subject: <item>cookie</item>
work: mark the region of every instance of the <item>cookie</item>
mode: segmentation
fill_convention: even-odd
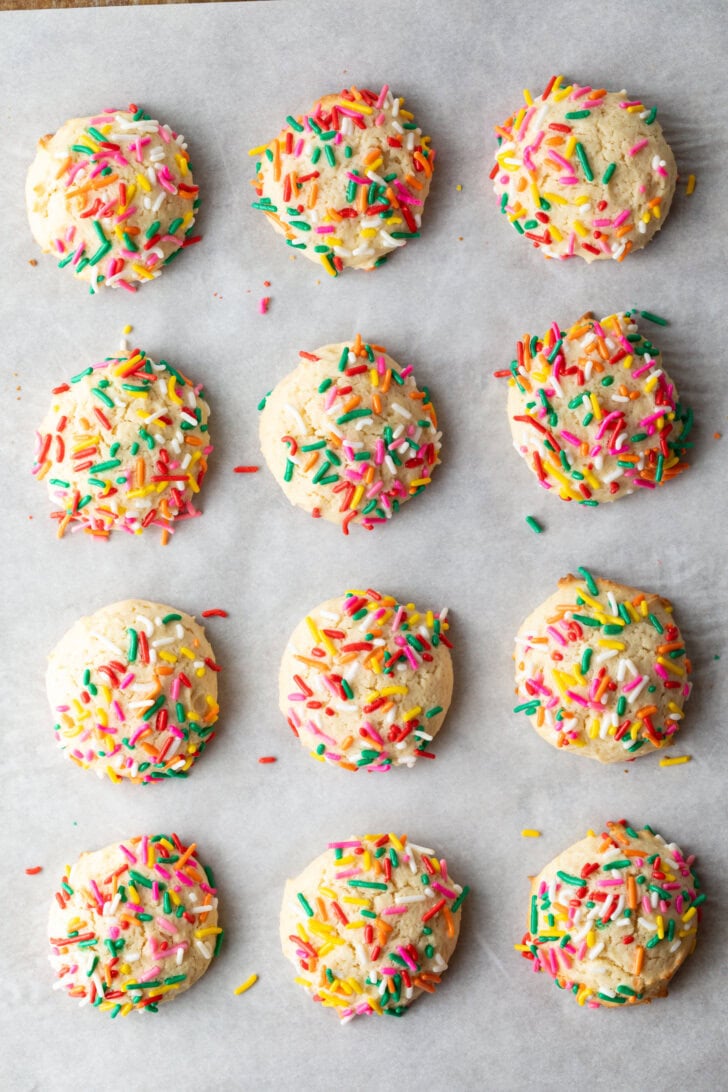
[[[133,599],[109,605],[73,624],[49,656],[46,680],[48,698],[56,721],[54,727],[57,742],[69,760],[115,782],[149,783],[184,776],[214,736],[213,729],[218,717],[217,675],[220,670],[202,627],[189,615],[166,605]]]
[[[551,78],[542,95],[534,98],[525,90],[525,105],[494,130],[499,142],[491,175],[502,212],[520,235],[524,236],[544,257],[562,259],[581,257],[588,262],[603,259],[623,260],[629,253],[642,249],[662,226],[670,210],[678,173],[673,154],[656,119],[657,108],[645,106],[639,99],[630,99],[625,91],[613,92],[575,84],[564,85],[562,76]]]
[[[336,276],[345,268],[372,269],[384,263],[392,252],[420,234],[421,218],[432,177],[435,153],[401,98],[394,97],[385,84],[379,94],[354,87],[318,99],[309,112],[297,118],[290,116],[276,139],[250,152],[259,156],[254,184],[257,198],[252,207],[263,212],[277,232],[284,234],[288,245],[308,259],[321,264],[329,275]]]
[[[194,503],[201,487],[212,448],[208,430],[209,407],[203,389],[165,361],[155,362],[142,350],[123,351],[87,367],[54,389],[51,406],[38,432],[33,474],[47,483],[60,538],[69,529],[105,539],[119,529],[139,536],[148,527],[162,528],[162,541],[166,542],[175,522],[199,515]]]
[[[90,1004],[114,1018],[134,1010],[152,1012],[193,985],[206,971],[222,943],[223,931],[218,922],[218,900],[211,870],[199,861],[195,842],[185,847],[175,834],[137,837],[95,851],[83,853],[73,866],[67,867],[51,906],[49,922],[50,960],[57,977],[53,988],[63,990],[82,1007]]]
[[[296,628],[283,655],[279,679],[279,705],[295,735],[313,758],[351,770],[386,771],[395,766],[413,766],[419,757],[435,758],[429,747],[446,717],[452,696],[453,676],[446,611],[419,613],[413,604],[401,604],[394,598],[369,589],[350,592],[318,605]]]
[[[388,521],[408,499],[424,491],[439,460],[441,437],[428,389],[418,389],[411,364],[403,368],[379,345],[365,344],[359,335],[351,342],[324,346],[311,353],[301,351],[299,363],[259,404],[261,453],[290,502],[314,515],[339,524],[346,535],[352,522],[369,530]]]
[[[649,827],[634,829],[623,820],[607,823],[607,831],[597,835],[592,832],[555,858],[532,881],[528,930],[517,948],[537,972],[546,972],[560,989],[572,991],[580,1005],[592,1008],[640,1004],[666,995],[671,978],[694,949],[704,896],[693,867],[694,856],[686,857],[675,843],[667,843]]]
[[[132,103],[127,110],[107,110],[96,116],[70,119],[55,133],[42,137],[26,180],[26,201],[31,230],[42,251],[55,255],[60,268],[68,268],[76,277],[88,283],[92,295],[105,286],[137,291],[137,286],[155,279],[182,248],[198,241],[192,234],[198,203],[198,187],[194,184],[185,137],[154,120]]]
[[[627,761],[673,744],[683,716],[683,706],[689,695],[691,665],[668,599],[593,576],[581,567],[580,576],[568,575],[559,581],[559,589],[531,613],[518,630],[514,655],[517,704],[514,712],[524,712],[540,736],[553,746],[606,763]]]
[[[360,1015],[402,1015],[422,992],[433,993],[449,963],[458,940],[462,903],[470,888],[457,885],[449,875],[447,863],[432,851],[391,833],[335,841],[296,878],[286,882],[279,929],[284,953],[297,970],[296,980],[321,1006],[334,1008],[343,1024]]]
[[[693,412],[680,403],[675,385],[664,369],[660,352],[638,329],[636,311],[613,314],[598,321],[587,313],[565,332],[555,322],[541,338],[524,334],[510,367],[495,374],[509,377],[508,414],[514,446],[544,488],[555,496],[587,506],[616,500],[637,490],[654,489],[665,484],[686,468],[685,456],[691,445],[688,438],[693,422]]]

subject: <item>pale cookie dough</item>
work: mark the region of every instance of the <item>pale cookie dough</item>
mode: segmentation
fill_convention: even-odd
[[[307,113],[297,118],[290,116],[276,139],[253,151],[260,156],[256,169],[254,208],[262,211],[295,251],[323,266],[334,277],[345,268],[371,269],[384,263],[391,252],[420,234],[421,217],[433,173],[435,154],[401,99],[393,96],[386,85],[379,94],[354,87],[319,99]]]
[[[627,761],[673,744],[683,716],[683,706],[689,695],[691,666],[668,599],[593,576],[582,568],[579,576],[569,575],[559,581],[559,589],[531,614],[519,628],[514,655],[517,704],[514,712],[524,712],[540,736],[553,746],[606,763]]]
[[[317,607],[295,628],[284,654],[279,674],[279,703],[293,731],[314,758],[351,770],[387,771],[393,766],[413,766],[419,757],[435,758],[430,743],[444,722],[451,699],[453,676],[446,611],[419,613],[413,604],[399,604],[396,599],[369,589],[348,592]]]
[[[335,841],[296,878],[287,881],[281,910],[280,931],[283,953],[297,969],[296,980],[317,1003],[334,1008],[343,1024],[359,1015],[383,1014],[400,1017],[422,992],[433,993],[456,947],[460,926],[461,906],[470,888],[457,885],[449,875],[446,861],[437,857],[433,851],[390,833]]]
[[[81,1006],[91,1005],[112,1016],[126,1015],[132,1010],[156,1012],[159,1005],[191,987],[205,972],[222,944],[223,931],[218,924],[218,902],[212,872],[198,860],[195,843],[185,847],[175,834],[132,838],[96,851],[83,853],[73,866],[67,867],[51,906],[49,922],[50,960],[57,977],[53,988],[63,990]]]
[[[675,385],[664,369],[660,352],[638,329],[636,311],[608,315],[599,321],[587,313],[565,332],[555,322],[541,338],[526,334],[517,345],[516,357],[509,368],[496,374],[509,377],[508,414],[514,446],[545,490],[563,499],[589,507],[618,499],[640,489],[652,489],[665,484],[687,467],[684,457],[692,444],[687,440],[693,423],[693,412],[680,403]],[[648,312],[640,313],[655,320]]]
[[[388,521],[409,498],[422,492],[430,484],[432,472],[439,462],[441,439],[434,407],[427,389],[418,389],[411,364],[402,368],[381,346],[365,344],[359,335],[351,342],[324,346],[311,353],[301,351],[299,365],[260,402],[260,444],[265,460],[290,502],[314,515],[340,524],[345,535],[353,521],[369,530]]]
[[[547,972],[562,990],[570,990],[580,1004],[592,1008],[638,1004],[666,995],[671,978],[694,949],[704,896],[692,867],[694,856],[686,857],[675,843],[668,844],[648,826],[636,831],[622,820],[607,824],[607,831],[597,835],[593,832],[552,860],[532,882],[528,929],[518,950],[532,962],[535,970]]]
[[[47,483],[60,538],[67,529],[79,530],[98,538],[106,538],[116,529],[140,536],[147,527],[160,527],[165,542],[175,522],[200,515],[194,502],[201,487],[212,449],[208,429],[209,408],[203,389],[165,361],[156,363],[141,349],[130,349],[88,366],[54,389],[51,406],[39,430],[32,473]]]
[[[534,99],[525,91],[525,105],[495,130],[499,141],[491,174],[502,211],[514,228],[547,258],[580,257],[589,262],[599,259],[622,260],[632,251],[643,248],[664,223],[670,209],[677,176],[676,161],[656,119],[657,110],[627,96],[626,91],[610,92],[576,84],[565,85],[561,76],[550,81],[542,95]]]
[[[199,240],[192,233],[198,202],[198,188],[193,182],[185,138],[149,116],[132,104],[127,110],[108,110],[96,116],[70,119],[55,133],[42,137],[26,180],[26,201],[31,230],[43,252],[54,254],[60,268],[64,267],[89,285],[92,294],[107,286],[135,291],[138,286],[156,278],[181,249]]]
[[[202,627],[191,616],[175,608],[142,600],[129,600],[110,605],[76,622],[50,654],[46,676],[47,694],[55,719],[54,729],[58,745],[72,762],[114,782],[146,783],[184,776],[213,737],[219,710],[217,702],[217,675],[220,670]]]

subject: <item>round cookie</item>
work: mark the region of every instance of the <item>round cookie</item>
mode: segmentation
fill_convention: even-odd
[[[579,257],[589,262],[601,259],[623,260],[629,253],[643,248],[663,224],[672,203],[677,175],[675,159],[656,119],[657,110],[627,96],[626,91],[610,92],[576,84],[564,85],[562,76],[552,78],[542,94],[534,99],[524,91],[525,105],[495,130],[499,143],[491,176],[503,213],[518,232],[547,258]]]
[[[343,1024],[358,1015],[402,1015],[422,992],[433,993],[456,947],[460,926],[461,906],[470,888],[456,885],[448,874],[447,861],[438,858],[433,851],[390,833],[334,842],[295,879],[286,881],[279,929],[284,953],[297,969],[296,981],[322,1006],[334,1008]]]
[[[666,483],[687,467],[683,459],[690,445],[687,439],[693,423],[693,412],[680,404],[675,385],[664,370],[659,349],[639,332],[635,311],[611,315],[598,321],[587,313],[564,333],[555,322],[542,338],[524,335],[509,369],[495,374],[509,377],[508,414],[515,449],[536,476],[541,487],[564,500],[590,506],[618,499],[639,489],[653,489]]]
[[[592,1008],[644,1003],[666,995],[671,978],[694,949],[704,896],[692,867],[694,857],[686,857],[675,843],[668,844],[648,826],[635,830],[620,819],[599,835],[592,833],[553,859],[532,882],[528,929],[518,950],[533,963],[534,970],[549,974],[561,990],[570,990],[580,1004]]]
[[[579,577],[570,574],[559,581],[559,588],[524,621],[519,630],[514,654],[517,703],[514,712],[524,712],[540,736],[552,745],[606,763],[628,761],[672,744],[683,716],[683,706],[690,693],[690,664],[669,600],[594,576],[582,567]]]
[[[156,1012],[159,1005],[191,987],[205,972],[221,947],[223,931],[218,924],[218,901],[211,871],[199,861],[194,843],[184,846],[175,834],[132,838],[96,851],[83,853],[72,867],[67,867],[51,906],[49,922],[50,960],[57,977],[54,989],[62,989],[81,1006],[91,1005],[112,1016],[126,1015],[132,1010]]]
[[[428,389],[418,390],[411,366],[401,367],[382,346],[365,344],[358,334],[353,342],[327,345],[311,353],[301,351],[299,364],[261,401],[260,440],[262,455],[290,502],[317,516],[339,524],[346,535],[352,521],[369,530],[388,521],[408,499],[424,491],[439,460],[441,437]]]
[[[410,112],[403,107],[404,99],[394,97],[385,84],[380,93],[354,88],[320,98],[306,115],[290,117],[276,139],[250,153],[260,155],[254,184],[257,196],[252,208],[261,210],[294,250],[322,265],[328,274],[336,276],[345,268],[371,269],[384,263],[391,252],[420,234],[421,217],[431,181],[435,154]]]
[[[419,757],[435,758],[428,747],[446,717],[452,696],[453,676],[446,611],[419,613],[413,604],[401,605],[393,598],[369,589],[350,592],[319,605],[295,628],[283,657],[279,677],[279,705],[298,739],[314,758],[351,770],[387,771],[393,766],[413,766]]]
[[[209,408],[203,389],[164,361],[156,363],[142,350],[132,348],[87,367],[54,389],[52,404],[38,432],[33,474],[47,483],[52,502],[58,506],[51,516],[58,521],[59,538],[69,527],[105,539],[116,529],[139,535],[149,526],[162,527],[162,541],[166,542],[175,521],[200,515],[193,504],[207,470],[207,459],[212,450],[208,429]]]
[[[42,251],[56,256],[60,268],[68,268],[76,277],[88,283],[92,294],[105,285],[135,291],[138,286],[156,278],[181,249],[199,240],[191,235],[198,205],[198,188],[193,182],[185,139],[132,104],[127,110],[107,110],[96,116],[70,119],[55,133],[42,137],[26,180],[26,201],[31,230]]]
[[[49,656],[46,680],[48,698],[56,720],[54,729],[59,746],[72,762],[114,782],[147,783],[184,776],[214,736],[213,729],[218,717],[217,674],[220,670],[202,627],[190,615],[165,605],[132,599],[110,605],[74,623]]]

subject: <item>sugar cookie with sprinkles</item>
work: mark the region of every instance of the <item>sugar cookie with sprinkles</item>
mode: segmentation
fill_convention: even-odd
[[[627,311],[598,320],[586,313],[564,332],[555,322],[542,337],[525,335],[517,345],[515,359],[496,375],[510,379],[507,409],[515,449],[538,479],[539,485],[554,496],[589,507],[619,499],[636,491],[654,489],[672,480],[686,468],[685,456],[692,445],[688,438],[693,424],[693,412],[680,402],[676,386],[664,368],[660,350],[638,329],[638,314],[665,325],[665,320],[646,312]]]
[[[589,262],[602,259],[621,260],[646,245],[663,224],[669,212],[676,184],[677,172],[674,156],[656,119],[657,111],[625,93],[565,83],[561,75],[550,80],[542,94],[534,99],[528,91],[524,91],[525,104],[494,131],[499,142],[491,175],[503,214],[519,234],[547,258],[565,259],[577,256]]]
[[[298,366],[260,402],[260,444],[265,460],[290,502],[314,515],[339,524],[346,535],[354,522],[369,530],[388,521],[406,501],[424,491],[439,460],[441,437],[428,388],[418,389],[411,364],[402,368],[381,345],[366,344],[359,335],[351,342],[328,345],[311,352],[300,352]]]
[[[255,187],[257,198],[252,207],[263,212],[277,232],[284,234],[288,245],[308,259],[321,264],[329,275],[336,276],[345,268],[372,269],[386,261],[390,254],[420,234],[421,218],[433,174],[435,153],[401,98],[395,97],[386,85],[377,93],[352,87],[318,100],[304,116],[290,117],[276,139],[250,152],[257,157]]]
[[[694,857],[685,855],[675,843],[668,843],[648,825],[638,830],[621,820],[607,823],[605,831],[598,835],[592,832],[551,861],[532,882],[527,931],[517,949],[532,965],[533,971],[547,973],[561,990],[572,992],[579,1004],[588,1008],[628,1006],[667,996],[669,981],[694,949],[705,896],[693,867]]]
[[[555,747],[607,763],[628,761],[673,744],[683,718],[683,707],[690,694],[691,663],[673,613],[672,604],[663,597],[596,577],[581,567],[578,577],[570,574],[559,581],[559,589],[531,613],[519,628],[514,655],[517,704],[514,711],[524,713],[540,736]]]
[[[396,766],[412,767],[419,758],[435,758],[430,747],[447,714],[454,684],[448,632],[447,610],[419,612],[413,604],[401,604],[394,598],[369,589],[349,591],[343,596],[331,599],[312,610],[293,632],[283,657],[279,677],[280,707],[294,733],[313,758],[350,770],[385,772]]]
[[[70,119],[55,133],[42,137],[26,180],[26,201],[31,230],[42,251],[56,256],[59,267],[68,269],[79,279],[88,283],[92,295],[105,286],[136,291],[138,286],[156,279],[180,250],[200,240],[192,234],[199,202],[185,138],[132,104],[125,110],[106,110],[95,116]]]
[[[200,515],[194,503],[200,491],[212,449],[208,428],[209,408],[203,388],[166,361],[154,362],[143,349],[131,348],[90,365],[53,389],[51,406],[38,432],[33,474],[47,483],[60,538],[68,529],[106,540],[114,530],[139,535],[148,528],[160,528],[165,543],[177,522]]]
[[[461,923],[461,906],[470,889],[453,882],[446,860],[437,856],[433,850],[410,842],[406,835],[387,834],[348,838],[333,843],[296,878],[286,882],[280,921],[280,933],[284,954],[297,970],[296,980],[319,1005],[334,1009],[343,1024],[360,1015],[402,1016],[421,993],[434,993],[456,947]]]
[[[203,629],[191,616],[170,606],[134,599],[113,604],[75,622],[49,656],[46,680],[48,697],[55,720],[54,729],[56,740],[66,757],[80,767],[115,782],[149,783],[184,776],[212,739],[219,710],[217,699],[217,676],[220,670]]]
[[[223,931],[218,922],[218,900],[212,871],[200,861],[195,842],[185,846],[176,834],[136,837],[81,855],[72,867],[67,866],[51,906],[49,922],[50,961],[57,977],[53,989],[62,990],[82,1007],[92,1006],[114,1018],[132,1011],[157,1013],[159,1006],[191,987],[205,973],[222,946]]]

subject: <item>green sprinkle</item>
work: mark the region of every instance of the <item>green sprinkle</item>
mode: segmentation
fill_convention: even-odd
[[[625,860],[611,861],[606,863],[602,866],[603,870],[607,870],[618,869],[626,868],[630,866],[630,861],[626,859]]]
[[[162,624],[164,625],[168,624],[173,621],[181,621],[182,617],[179,613],[170,613],[162,618]]]
[[[589,648],[585,648],[582,656],[581,665],[581,673],[585,675],[589,669],[590,663],[593,653],[593,649]]]
[[[387,884],[373,881],[358,880],[354,879],[349,879],[347,882],[348,886],[367,889],[386,891],[387,889]],[[378,755],[378,751],[373,753]]]
[[[530,933],[535,936],[538,931],[538,918],[537,899],[536,895],[532,895],[531,900],[530,927]]]
[[[93,387],[95,388],[91,388],[91,392],[97,396],[107,407],[112,408],[115,406],[111,398],[108,397],[102,390],[97,387]]]
[[[334,150],[330,144],[325,144],[324,151],[325,155],[328,162],[331,167],[336,167],[336,162]]]
[[[654,122],[657,115],[657,108],[655,105],[650,111],[646,118],[644,120],[646,125],[650,125]]]
[[[360,409],[356,409],[344,414],[336,419],[336,424],[341,425],[357,418],[366,417],[371,417],[371,409],[364,408]]]
[[[643,310],[639,312],[641,317],[652,323],[662,326],[667,326],[669,321],[664,318],[647,311]]]
[[[284,475],[284,480],[287,482],[291,481],[293,475],[294,469],[294,465],[293,460],[287,459],[286,464]]]
[[[582,887],[586,886],[586,881],[580,877],[575,877],[563,871],[557,871],[557,875],[563,882],[576,887]]]
[[[599,589],[589,571],[583,567],[579,567],[577,570],[582,576],[591,595],[595,596],[599,596]]]
[[[565,114],[565,118],[569,120],[575,120],[583,118],[590,116],[591,110],[579,110],[577,111],[570,111]]]
[[[577,142],[575,148],[577,156],[583,169],[586,180],[590,182],[594,180],[594,176],[590,166],[586,152],[583,146],[580,142]]]
[[[314,915],[314,912],[310,905],[303,894],[304,893],[298,892],[297,897],[307,916],[311,919]]]
[[[601,181],[603,185],[607,185],[612,177],[616,168],[616,163],[612,162],[607,167],[602,177]]]
[[[529,515],[530,516],[525,517],[525,521],[532,531],[537,534],[541,534],[544,529],[538,522],[535,518]]]
[[[146,722],[150,720],[153,715],[166,703],[166,696],[162,693],[142,716],[142,720]]]
[[[285,118],[287,122],[291,128],[298,132],[302,132],[304,127],[293,116],[289,115]]]
[[[469,885],[464,885],[461,893],[452,904],[450,909],[453,913],[460,909],[460,907],[467,896],[470,890]]]

